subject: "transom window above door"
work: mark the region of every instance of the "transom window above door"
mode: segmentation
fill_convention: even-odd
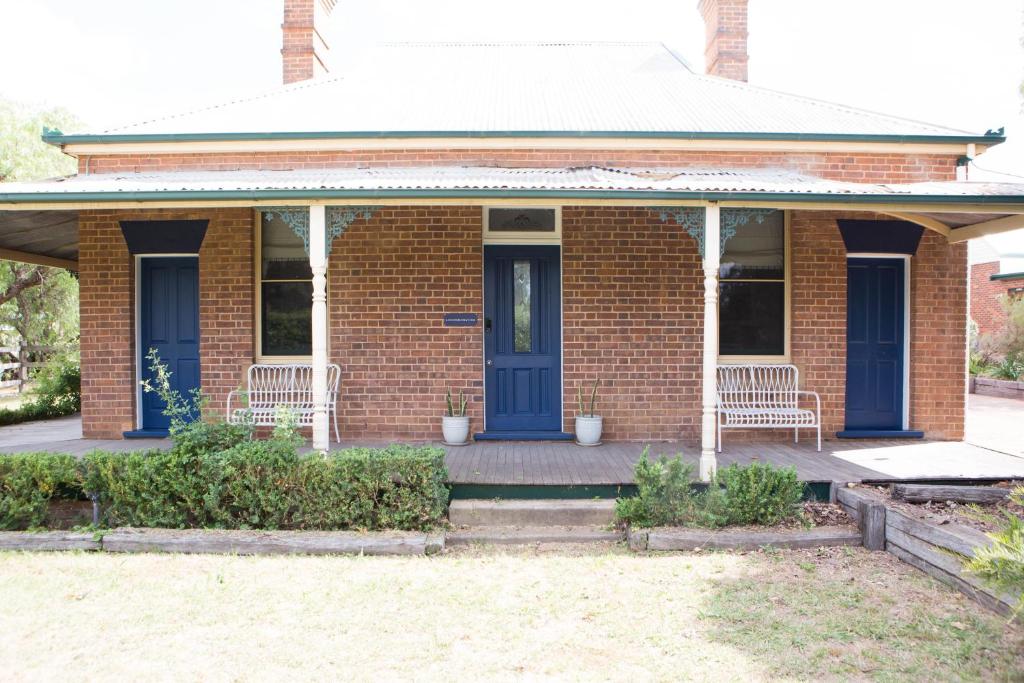
[[[488,243],[529,244],[559,244],[561,234],[561,207],[554,207],[501,206],[503,207],[485,207],[483,211],[484,241]]]
[[[258,355],[264,359],[306,357],[311,355],[311,323],[312,273],[302,240],[284,221],[275,216],[261,213],[259,248],[259,324]]]

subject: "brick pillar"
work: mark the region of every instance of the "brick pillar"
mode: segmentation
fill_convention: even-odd
[[[746,82],[748,78],[748,54],[747,49],[748,27],[748,0],[700,0],[697,7],[704,19],[706,32],[705,69],[707,74]]]
[[[284,17],[282,25],[282,50],[283,82],[287,84],[310,79],[328,72],[325,60],[328,47],[321,32],[325,21],[336,4],[336,0],[284,0]]]

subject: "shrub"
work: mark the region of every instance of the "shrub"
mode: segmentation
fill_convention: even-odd
[[[81,410],[81,381],[80,364],[76,356],[68,353],[54,355],[41,370],[36,377],[37,384],[34,390],[35,396],[34,402],[62,415],[72,414]]]
[[[695,492],[692,477],[694,469],[692,464],[683,462],[680,456],[670,459],[663,456],[655,463],[650,460],[646,448],[634,469],[634,478],[638,491],[636,496],[616,499],[616,518],[621,523],[642,527],[674,525],[717,527],[727,522],[720,499],[713,487],[703,492]]]
[[[733,465],[720,471],[716,480],[703,491],[696,493],[692,480],[693,466],[678,457],[671,459],[663,457],[652,463],[646,449],[634,469],[634,477],[638,491],[635,497],[619,498],[616,502],[616,517],[619,522],[640,527],[667,526],[676,525],[715,528],[731,524],[772,525],[797,515],[803,489],[794,468],[775,468],[769,465],[754,463],[745,466]]]
[[[975,556],[966,562],[966,569],[980,577],[995,590],[1017,596],[1017,604],[1013,615],[1015,619],[1024,609],[1024,519],[1005,511],[1006,525],[999,531],[987,534],[994,543],[990,546],[975,549]],[[1024,506],[1024,487],[1018,487],[1011,495],[1011,499],[1015,504]]]
[[[203,453],[177,448],[164,452],[113,453],[97,451],[85,456],[86,486],[100,494],[106,524],[182,528],[193,527],[283,529],[425,529],[440,523],[446,510],[447,494],[443,449],[395,445],[380,449],[356,448],[322,454],[298,455],[295,441],[278,434],[267,441],[241,441],[224,450]]]
[[[770,465],[756,462],[744,466],[732,465],[718,471],[718,480],[723,486],[729,523],[737,524],[773,525],[797,515],[797,506],[803,496],[803,486],[799,480],[795,467],[776,468]]]
[[[74,414],[81,409],[81,386],[80,371],[77,359],[69,355],[65,354],[53,357],[37,376],[38,382],[32,399],[15,408],[0,409],[0,425],[16,424],[28,421],[48,419]]]
[[[0,456],[0,529],[15,530],[42,526],[46,520],[48,502],[55,497],[79,498],[82,494],[75,458],[68,455],[48,453],[24,453]]]

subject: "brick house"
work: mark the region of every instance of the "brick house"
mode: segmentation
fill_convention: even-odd
[[[1024,258],[1004,257],[985,239],[971,241],[969,254],[970,270],[970,319],[976,324],[979,335],[992,335],[1003,329],[1007,321],[1007,316],[1002,301],[1006,296],[1017,297],[1024,296]]]
[[[326,72],[326,44],[317,25],[334,7],[334,0],[285,0],[282,87],[271,93],[114,130],[43,136],[79,160],[79,175],[64,180],[0,186],[0,246],[9,257],[75,268],[80,273],[84,435],[95,439],[160,431],[160,413],[138,390],[148,347],[172,361],[180,390],[199,384],[219,409],[253,363],[311,362],[322,380],[327,361],[344,368],[338,416],[346,439],[436,439],[445,388],[465,389],[474,431],[480,439],[562,439],[572,430],[576,390],[600,377],[606,440],[688,440],[701,443],[703,475],[714,467],[715,366],[740,363],[795,364],[802,387],[820,393],[825,436],[890,435],[961,439],[964,425],[968,238],[1024,226],[1024,186],[958,181],[957,166],[1004,140],[999,131],[976,134],[766,90],[747,84],[747,0],[700,0],[707,31],[707,74],[699,74],[658,44],[423,44],[382,46],[341,74]],[[328,444],[322,404],[312,434],[317,448]],[[792,438],[763,430],[737,438]]]

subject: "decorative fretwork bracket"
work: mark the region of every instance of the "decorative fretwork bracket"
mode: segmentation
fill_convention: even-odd
[[[660,209],[660,218],[664,223],[671,219],[686,231],[697,242],[698,250],[703,258],[705,251],[704,227],[705,223],[705,209],[701,207],[669,207]],[[727,241],[736,235],[738,228],[748,224],[752,219],[761,224],[774,210],[772,209],[731,208],[720,210],[720,256],[724,254]]]
[[[704,207],[671,207],[660,209],[660,220],[665,223],[671,218],[681,227],[697,242],[698,251],[703,258],[704,248],[705,211]]]
[[[327,206],[325,211],[326,215],[326,255],[330,255],[334,239],[342,235],[352,223],[359,218],[369,219],[377,207],[367,206]],[[273,207],[261,209],[264,217],[274,217],[286,223],[296,236],[302,239],[304,251],[308,255],[310,251],[309,238],[309,209],[304,207]]]

